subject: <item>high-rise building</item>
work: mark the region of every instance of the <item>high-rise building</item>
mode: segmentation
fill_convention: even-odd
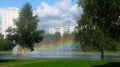
[[[2,21],[2,9],[0,9],[0,33],[1,35],[1,31],[2,25],[1,27]]]
[[[79,26],[77,24],[75,25],[67,26],[63,26],[59,27],[59,26],[52,28],[49,29],[49,34],[56,34],[54,33],[59,32],[61,35],[62,37],[64,33],[72,33],[75,29],[76,26]]]
[[[10,27],[15,28],[14,21],[16,19],[19,17],[19,12],[18,8],[11,7],[11,8],[4,9],[2,12],[2,33],[5,37],[7,34],[6,30]]]

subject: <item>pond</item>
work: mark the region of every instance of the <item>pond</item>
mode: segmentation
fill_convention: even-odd
[[[37,60],[46,59],[72,59],[87,60],[100,60],[100,53],[84,53],[79,51],[79,52],[73,49],[75,49],[73,46],[69,45],[65,47],[64,47],[48,48],[50,49],[40,50],[34,51],[24,55],[19,55],[5,54],[0,55],[0,59],[33,59]],[[120,60],[120,55],[105,55],[104,59],[109,60]]]

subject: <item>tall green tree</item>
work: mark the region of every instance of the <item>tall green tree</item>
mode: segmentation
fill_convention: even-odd
[[[115,47],[118,43],[119,45],[120,37],[120,23],[119,21],[120,17],[119,19],[120,13],[120,1],[118,0],[108,0],[110,1],[106,0],[80,0],[78,1],[79,7],[80,5],[83,9],[84,13],[80,19],[78,21],[78,29],[75,34],[76,40],[78,42],[81,44],[81,48],[85,49],[86,51],[89,48],[95,49],[100,51],[101,53],[101,59],[103,59],[104,51],[105,50],[114,50],[117,48]]]
[[[31,6],[29,3],[26,3],[23,7],[19,15],[19,18],[16,20],[15,21],[16,29],[15,27],[15,31],[12,35],[11,33],[12,40],[16,40],[14,41],[19,44],[25,48],[29,48],[32,52],[34,49],[33,48],[35,43],[37,43],[41,41],[42,41],[44,32],[43,30],[37,30],[38,21],[39,21],[37,17],[38,16],[34,14]]]

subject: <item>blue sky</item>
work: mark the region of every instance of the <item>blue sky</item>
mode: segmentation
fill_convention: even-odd
[[[21,9],[26,2],[30,3],[32,5],[33,9],[37,9],[37,8],[40,4],[40,3],[44,1],[45,2],[50,5],[52,5],[59,1],[63,1],[61,0],[0,0],[0,8],[14,7],[20,8]],[[72,4],[76,4],[78,0],[72,0],[71,2]]]

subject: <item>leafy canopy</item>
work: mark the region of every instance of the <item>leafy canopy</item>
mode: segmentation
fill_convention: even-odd
[[[43,30],[37,30],[38,21],[39,21],[37,17],[37,15],[35,15],[30,4],[28,3],[26,3],[22,9],[20,13],[19,17],[15,22],[16,28],[15,29],[15,33],[14,31],[12,35],[11,33],[12,40],[15,40],[16,42],[17,43],[24,47],[26,47],[30,49],[31,49],[32,52],[34,44],[39,42],[42,41],[44,32]]]
[[[120,0],[80,0],[78,1],[79,7],[80,5],[83,9],[84,13],[80,19],[78,21],[78,25],[77,29],[78,28],[76,32],[75,33],[75,38],[76,42],[77,42],[82,46],[80,47],[84,50],[93,49],[97,50],[101,52],[101,59],[103,59],[104,51],[105,50],[116,50],[117,48],[117,46],[120,42]]]

